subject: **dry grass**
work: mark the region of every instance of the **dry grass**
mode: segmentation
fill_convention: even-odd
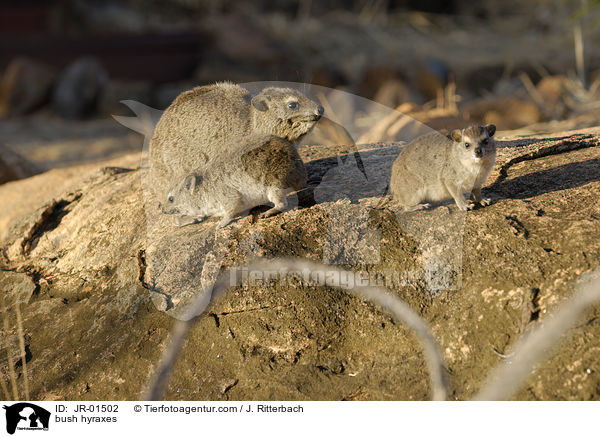
[[[5,341],[3,346],[6,352],[8,367],[8,375],[2,374],[0,377],[0,386],[5,397],[8,401],[12,396],[12,400],[30,400],[29,389],[29,381],[26,360],[26,355],[22,317],[19,304],[15,303],[13,306],[15,313],[21,361],[23,370],[23,388],[24,398],[20,398],[17,380],[18,376],[13,359],[12,351],[8,340],[9,338],[8,332],[10,327],[9,312],[9,307],[7,307],[4,294],[2,297],[2,315]],[[5,380],[6,378],[10,381],[10,392]]]

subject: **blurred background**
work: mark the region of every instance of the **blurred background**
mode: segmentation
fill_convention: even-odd
[[[4,0],[0,5],[0,171],[8,172],[6,161],[16,162],[15,152],[36,168],[52,168],[105,159],[141,149],[142,137],[113,121],[111,114],[132,115],[119,101],[130,98],[162,110],[183,90],[217,81],[251,82],[272,80],[310,83],[343,90],[381,103],[437,129],[461,127],[473,123],[495,123],[501,131],[520,133],[551,132],[600,124],[600,54],[598,49],[600,8],[595,0],[482,0],[475,2],[464,0],[261,0],[250,2],[227,0],[56,0]],[[399,122],[393,118],[373,127],[372,135],[354,140],[373,141],[395,138]]]

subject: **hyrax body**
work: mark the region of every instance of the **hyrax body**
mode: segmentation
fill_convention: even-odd
[[[471,210],[475,205],[465,200],[464,193],[471,192],[474,201],[482,206],[490,204],[490,200],[481,197],[481,188],[493,166],[496,154],[496,148],[493,136],[497,127],[493,125],[486,126],[474,126],[461,130],[455,130],[447,137],[437,133],[425,135],[414,140],[403,149],[394,163],[392,169],[390,187],[392,198],[398,202],[408,211],[426,208],[430,205],[422,202],[427,201],[439,201],[452,198],[460,210]]]
[[[287,140],[276,136],[254,135],[250,137],[238,139],[241,147],[227,155],[222,154],[205,165],[183,177],[167,194],[161,210],[167,214],[177,214],[176,223],[181,226],[212,216],[223,217],[216,228],[225,227],[237,214],[250,208],[270,202],[274,203],[274,207],[263,213],[260,217],[268,217],[282,211],[287,205],[286,197],[290,192],[300,190],[306,183],[306,171],[294,144]]]
[[[157,124],[150,145],[150,170],[151,184],[161,200],[174,179],[179,179],[212,160],[220,159],[239,147],[239,143],[235,139],[255,135],[275,135],[295,144],[312,129],[323,114],[323,107],[309,99],[296,90],[286,88],[268,87],[253,97],[246,89],[231,83],[218,83],[213,85],[198,87],[179,95],[165,111]]]

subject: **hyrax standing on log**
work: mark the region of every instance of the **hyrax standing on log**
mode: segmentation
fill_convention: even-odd
[[[274,203],[274,207],[263,213],[260,217],[268,217],[282,211],[287,205],[286,197],[290,192],[300,190],[306,184],[306,172],[295,145],[286,139],[271,135],[253,135],[243,139],[234,152],[220,155],[210,160],[207,164],[183,177],[167,194],[162,204],[162,211],[167,214],[179,214],[174,223],[180,226],[192,223],[208,216],[223,217],[216,228],[225,227],[239,213],[250,208],[270,202]]]
[[[243,138],[253,134],[272,135],[283,138],[295,144],[312,129],[323,114],[323,107],[309,99],[297,91],[289,88],[267,87],[254,97],[247,90],[233,83],[218,83],[213,85],[198,87],[179,95],[165,111],[157,124],[150,145],[150,178],[157,195],[162,201],[166,191],[172,184],[173,180],[177,180],[210,161],[223,155],[243,144]]]
[[[465,201],[464,193],[471,192],[474,201],[482,206],[489,205],[491,199],[481,197],[481,187],[487,178],[494,164],[496,153],[496,148],[493,136],[496,130],[495,126],[490,124],[486,126],[472,126],[462,130],[455,130],[447,137],[437,133],[425,135],[414,140],[403,149],[394,163],[392,169],[390,187],[392,198],[400,203],[406,211],[428,208],[429,204],[421,202],[427,201],[438,201],[453,198],[459,209],[464,211],[472,209],[476,204]]]

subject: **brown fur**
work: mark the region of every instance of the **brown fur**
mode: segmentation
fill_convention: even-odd
[[[241,159],[244,170],[255,179],[266,186],[274,186],[280,188],[292,188],[299,191],[304,186],[306,179],[306,172],[304,166],[295,146],[290,142],[286,140],[272,135],[266,143],[243,154]]]

